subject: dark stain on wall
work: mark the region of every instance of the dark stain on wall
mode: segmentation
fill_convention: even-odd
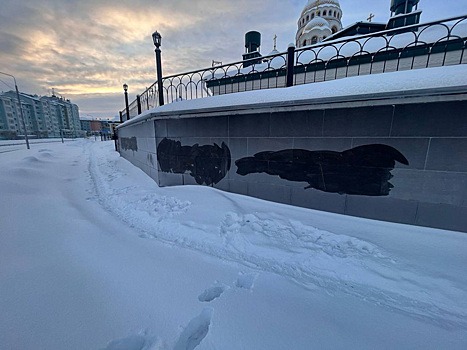
[[[390,173],[394,168],[396,161],[406,165],[410,164],[401,152],[390,146],[379,144],[373,144],[356,147],[342,152],[328,151],[312,151],[301,149],[288,149],[275,152],[269,151],[257,153],[252,157],[241,158],[234,163],[238,166],[237,173],[243,176],[254,173],[265,173],[271,175],[276,175],[283,179],[299,182],[306,182],[310,185],[304,189],[312,188],[326,192],[355,195],[378,196],[386,196],[394,186],[388,181],[394,176]]]
[[[120,144],[122,149],[126,151],[128,150],[137,151],[138,151],[137,140],[137,138],[136,137],[132,137],[130,138],[120,138]]]
[[[230,169],[231,163],[231,155],[228,147],[223,141],[220,147],[215,143],[212,145],[202,145],[196,144],[192,146],[182,146],[181,142],[165,138],[157,145],[157,154],[160,170],[164,172],[181,174],[188,173],[194,178],[197,184],[211,185],[216,184],[224,178]]]

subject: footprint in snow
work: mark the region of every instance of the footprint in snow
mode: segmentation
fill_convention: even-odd
[[[191,320],[185,328],[181,334],[173,350],[194,350],[202,341],[208,334],[213,312],[213,309],[209,308],[205,308],[200,315]]]
[[[197,297],[200,302],[210,302],[216,299],[222,295],[227,288],[228,290],[228,286],[224,285],[216,285],[212,287],[207,289]]]
[[[254,286],[254,283],[258,276],[258,274],[254,273],[239,273],[239,275],[235,283],[236,287],[245,289],[250,290],[252,290]]]

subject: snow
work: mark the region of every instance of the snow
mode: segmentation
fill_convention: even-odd
[[[182,101],[154,108],[144,112],[138,116],[120,125],[121,127],[142,121],[166,113],[226,108],[232,107],[251,108],[255,106],[269,105],[286,101],[291,105],[306,101],[312,103],[328,98],[336,98],[363,95],[372,95],[392,93],[403,91],[444,88],[466,87],[467,64],[403,71],[363,76],[348,77],[344,79],[340,79],[290,87],[265,90],[258,90]]]
[[[199,186],[160,188],[140,170],[121,158],[113,149],[113,142],[77,140],[65,143],[32,144],[29,151],[23,148],[0,154],[0,212],[0,343],[2,349],[103,349],[107,350],[202,349],[412,349],[467,349],[467,234],[461,233],[360,219],[273,203]]]

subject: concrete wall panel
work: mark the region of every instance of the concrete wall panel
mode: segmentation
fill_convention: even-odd
[[[400,136],[407,137],[466,137],[467,133],[467,101],[455,101],[453,102],[443,102],[423,103],[398,105],[395,107],[394,118],[391,134],[392,138]]]
[[[372,105],[372,101],[358,101],[353,105],[347,101],[347,108],[338,108],[334,105],[294,109],[289,105],[265,108],[247,113],[235,110],[229,115],[220,107],[219,112],[222,116],[195,114],[164,116],[148,122],[149,126],[132,125],[119,129],[120,137],[137,137],[138,150],[121,150],[121,155],[146,172],[162,186],[185,185],[195,185],[196,181],[188,170],[181,174],[162,172],[157,159],[157,145],[166,138],[190,147],[197,144],[215,152],[224,142],[228,147],[231,157],[231,169],[214,183],[213,187],[223,190],[292,205],[354,216],[463,231],[467,232],[467,117],[465,100],[445,100],[443,95],[435,101],[429,102],[408,103],[400,99]],[[311,151],[312,162],[346,159],[348,153],[340,153],[359,146],[368,145],[375,148],[360,156],[364,162],[380,161],[392,151],[378,151],[378,144],[390,146],[407,158],[409,165],[396,162],[393,170],[390,165],[381,168],[382,174],[391,172],[392,178],[383,180],[382,186],[389,181],[394,187],[387,192],[349,194],[345,186],[341,190],[335,189],[326,174],[322,175],[325,186],[319,190],[320,184],[304,189],[310,184],[301,177],[294,178],[285,174],[290,180],[265,173],[287,164],[287,160],[253,158],[255,163],[254,168],[245,175],[238,174],[235,161],[244,158],[251,159],[257,152],[297,149]],[[370,178],[373,170],[371,166],[356,175],[345,171],[356,171],[344,163],[335,165],[333,170],[348,180],[353,176],[358,176],[353,181]],[[218,155],[198,155],[189,153],[205,166],[210,167]],[[315,167],[311,174],[319,177]],[[287,151],[279,154],[295,154]]]
[[[437,203],[438,204],[428,203],[419,203],[416,224],[423,226],[444,228],[444,229],[467,232],[467,207],[461,207]]]
[[[268,183],[250,182],[248,184],[248,195],[254,197],[267,200],[285,204],[291,204],[291,188],[286,186],[282,186]]]
[[[346,204],[346,196],[337,194],[329,193],[324,192],[312,189],[303,190],[307,183],[302,183],[303,186],[299,187],[293,188],[291,194],[291,203],[298,206],[319,210],[336,213],[344,213]]]
[[[387,197],[373,197],[351,196],[347,196],[347,204],[345,214],[349,215],[362,217],[370,219],[375,219],[387,221],[391,221],[400,223],[413,224],[417,211],[417,201],[404,200]]]
[[[237,115],[229,117],[229,137],[269,137],[270,133],[270,113],[263,113],[261,114],[255,114]]]
[[[426,168],[429,170],[450,171],[457,172],[467,172],[467,137],[462,138],[435,138],[431,140]]]
[[[167,120],[156,120],[155,122],[154,120],[155,128],[155,134],[157,138],[161,138],[168,137],[167,124]]]
[[[229,184],[230,192],[231,192],[243,195],[248,195],[248,182],[246,181],[235,181],[229,180]]]
[[[323,131],[323,136],[334,137],[347,137],[351,136],[356,137],[370,136],[374,137],[378,136],[387,137],[390,135],[393,113],[393,106],[368,106],[370,107],[349,108],[329,109],[325,111]]]
[[[324,110],[313,110],[309,111],[281,112],[271,113],[270,126],[270,137],[310,137],[315,136],[317,137],[322,136],[323,130],[323,126]]]

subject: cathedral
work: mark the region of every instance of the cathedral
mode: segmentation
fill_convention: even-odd
[[[371,23],[371,15],[367,22],[361,21],[343,28],[341,20],[343,14],[338,0],[308,0],[302,12],[298,21],[298,28],[295,40],[295,46],[298,48],[314,44],[328,40],[351,36],[368,34],[390,29],[408,26],[419,23],[421,13],[418,9],[419,0],[391,0],[390,7],[391,15],[387,23]]]
[[[418,4],[420,0],[391,0],[390,7],[390,16],[387,23],[375,23],[371,21],[373,16],[371,14],[367,21],[360,21],[347,26],[344,29],[341,21],[343,14],[339,0],[308,0],[301,13],[297,23],[297,30],[295,38],[295,47],[299,48],[320,43],[326,41],[343,38],[374,33],[390,29],[401,28],[419,23],[422,10],[418,10]],[[254,31],[246,33],[245,40],[245,45],[246,51],[243,56],[243,60],[262,57],[259,50],[261,43],[261,33]],[[270,54],[278,53],[274,45],[274,49]],[[256,62],[253,61],[245,65],[248,66]]]
[[[331,59],[321,48],[325,47],[327,43],[336,44],[342,47],[346,40],[358,40],[359,36],[382,32],[384,36],[387,30],[398,29],[389,33],[393,36],[408,31],[416,32],[419,28],[414,24],[419,24],[422,11],[418,9],[419,0],[391,0],[389,8],[390,14],[388,21],[381,23],[372,22],[372,15],[365,21],[360,21],[343,27],[342,22],[343,12],[340,5],[339,0],[308,0],[298,18],[294,49],[298,49],[300,58],[292,69],[296,85],[356,75],[370,74],[376,71],[379,63],[384,60],[385,71],[390,71],[396,64],[397,70],[408,69],[413,69],[413,61],[410,68],[403,66],[405,60],[396,58],[400,55],[396,47],[380,47],[378,55],[366,50],[351,52],[348,57],[342,57],[342,51]],[[245,34],[245,51],[240,69],[232,68],[232,75],[223,70],[215,73],[212,79],[207,80],[206,85],[214,95],[251,90],[261,89],[263,85],[277,87],[289,86],[285,79],[286,71],[285,66],[287,62],[283,55],[276,48],[276,37],[274,37],[274,49],[264,58],[260,51],[261,41],[261,34],[256,31],[250,31]],[[409,47],[409,42],[402,58],[407,57],[416,57],[425,55],[421,62],[434,62],[433,54],[428,55],[422,50],[415,51]]]

